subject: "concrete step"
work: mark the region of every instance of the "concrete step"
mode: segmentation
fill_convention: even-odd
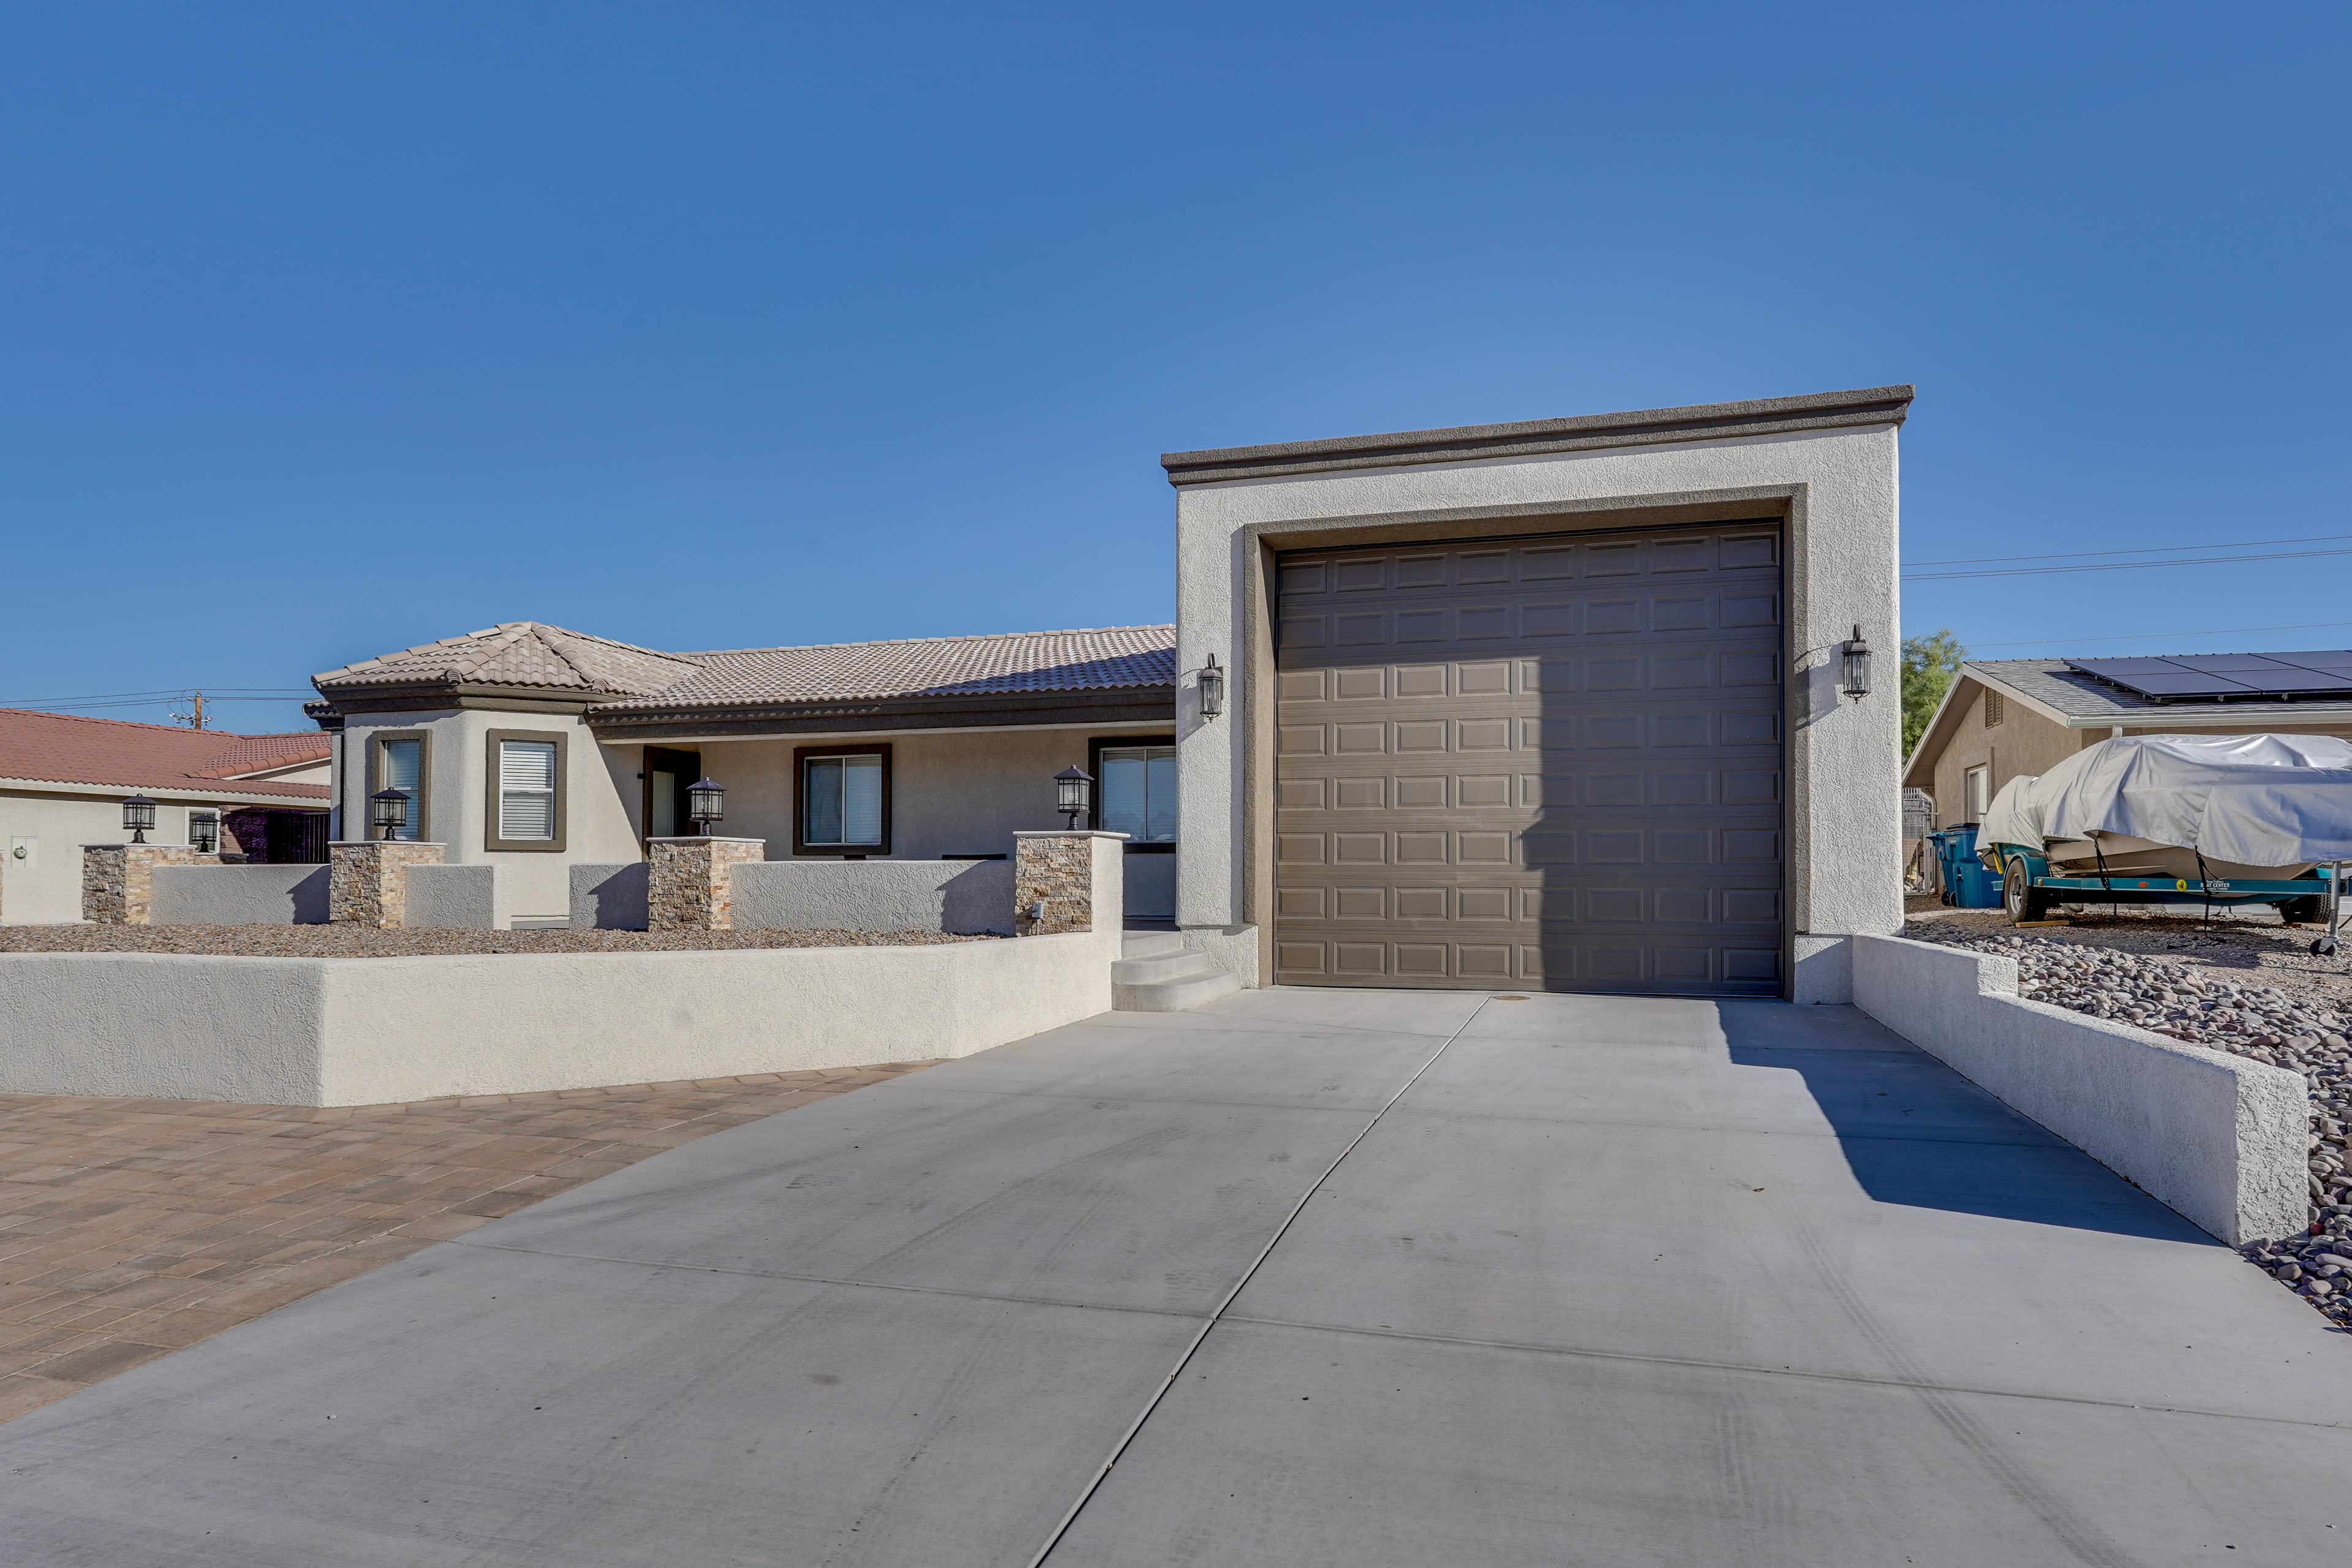
[[[1130,956],[1113,962],[1111,973],[1114,984],[1149,984],[1186,978],[1216,967],[1203,952],[1181,950],[1147,956]]]
[[[1130,931],[1123,933],[1123,959],[1143,959],[1187,952],[1181,933],[1174,931]]]
[[[1240,981],[1230,972],[1207,962],[1203,954],[1205,971],[1179,978],[1139,984],[1114,983],[1114,1010],[1168,1013],[1186,1010],[1241,989]]]

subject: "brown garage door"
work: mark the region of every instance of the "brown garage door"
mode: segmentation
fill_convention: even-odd
[[[1780,529],[1768,522],[1287,554],[1279,563],[1276,974],[1281,984],[1778,995],[1781,978],[1782,691]]]

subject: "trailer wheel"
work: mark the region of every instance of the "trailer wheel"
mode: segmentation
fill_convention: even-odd
[[[2323,922],[2326,916],[2326,900],[2319,895],[2282,901],[2277,907],[2282,920],[2289,924],[2306,924]]]
[[[2003,906],[2013,924],[2042,920],[2055,901],[2049,892],[2031,887],[2025,861],[2021,857],[2013,857],[2004,879],[2003,889]]]

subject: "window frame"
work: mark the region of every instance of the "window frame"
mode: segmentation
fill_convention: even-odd
[[[793,763],[792,817],[793,852],[795,857],[849,858],[886,857],[890,854],[893,838],[894,767],[890,742],[802,746],[794,748]],[[875,845],[811,844],[805,839],[807,780],[806,764],[811,760],[877,754],[881,760],[880,838]]]
[[[1964,768],[1962,775],[1963,810],[1969,814],[1969,820],[1980,822],[1984,813],[1989,810],[1993,789],[1991,783],[1991,766],[1989,763]],[[1976,798],[1979,793],[1977,781],[1980,775],[1982,780],[1983,806],[1979,806]]]
[[[568,826],[568,733],[559,731],[494,729],[485,731],[486,778],[484,848],[486,852],[565,852]],[[552,837],[546,839],[508,839],[500,837],[501,760],[503,742],[511,742],[554,743],[554,781]]]
[[[373,824],[372,796],[388,786],[383,751],[386,742],[415,741],[419,743],[416,797],[417,838],[406,842],[437,842],[432,836],[432,793],[433,734],[429,729],[369,731],[363,788],[357,810],[362,838],[373,839],[377,836]]]
[[[1102,752],[1106,750],[1136,747],[1177,747],[1177,738],[1172,732],[1162,734],[1097,736],[1089,738],[1087,770],[1095,779],[1087,826],[1094,831],[1105,831],[1102,826],[1103,778]],[[1123,846],[1126,854],[1175,854],[1181,840],[1181,830],[1179,839],[1161,842],[1139,842],[1130,838]]]

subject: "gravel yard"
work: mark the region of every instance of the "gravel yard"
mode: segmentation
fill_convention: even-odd
[[[404,957],[483,953],[510,954],[811,948],[871,945],[920,945],[999,940],[988,935],[959,935],[929,931],[711,931],[380,930],[347,925],[71,925],[0,927],[0,952],[132,952],[259,957]]]
[[[2069,926],[2011,931],[1999,911],[1938,910],[1909,920],[1901,934],[1911,939],[2010,956],[2018,961],[2020,996],[2133,1025],[2187,1044],[2229,1052],[2303,1074],[2311,1100],[2308,1234],[2252,1243],[2243,1254],[2339,1325],[2352,1326],[2352,1171],[2347,1171],[2347,1122],[2352,1122],[2352,976],[2344,959],[2316,959],[2304,948],[2315,931],[2248,919],[2214,922],[2143,916],[2081,920]]]

